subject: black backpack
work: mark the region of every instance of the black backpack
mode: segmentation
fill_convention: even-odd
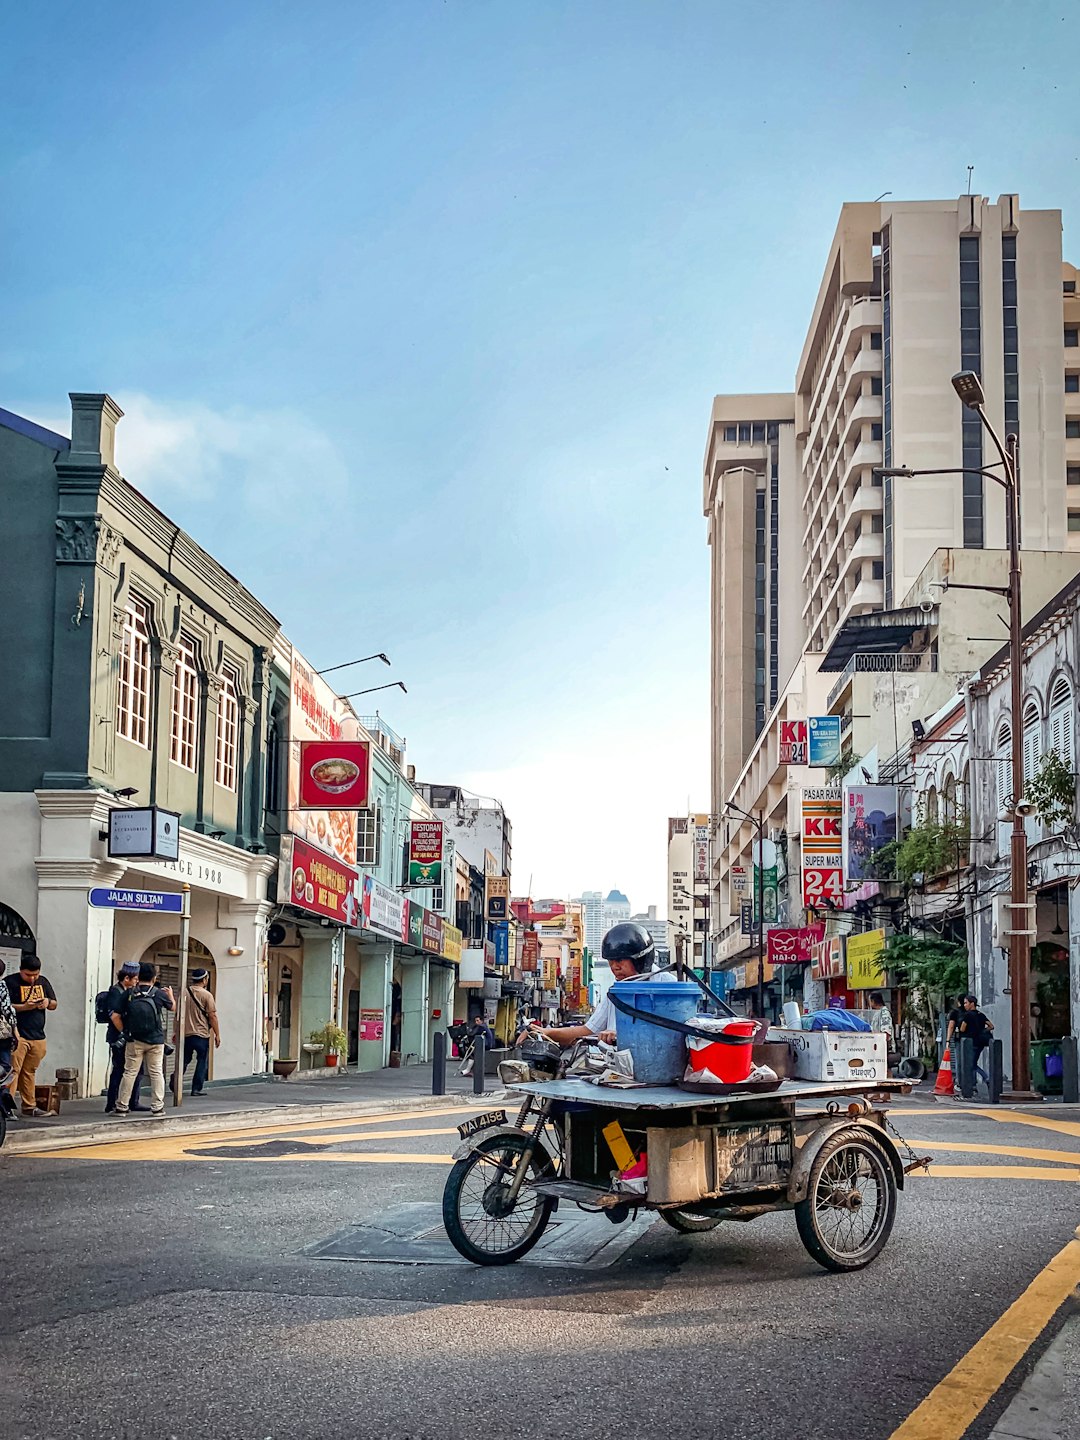
[[[125,1033],[133,1040],[154,1044],[161,1043],[162,1035],[159,1008],[152,997],[153,992],[133,990],[128,993],[124,1022]]]
[[[112,1008],[110,1002],[111,990],[103,990],[95,996],[95,1018],[97,1023],[108,1025],[111,1021]]]

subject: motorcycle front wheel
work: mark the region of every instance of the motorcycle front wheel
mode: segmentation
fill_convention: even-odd
[[[455,1163],[447,1179],[442,1202],[443,1219],[447,1234],[455,1249],[472,1263],[491,1266],[513,1263],[526,1254],[539,1241],[554,1208],[554,1201],[537,1194],[527,1182],[555,1176],[551,1160],[539,1142],[535,1143],[525,1179],[512,1207],[507,1203],[509,1189],[529,1139],[523,1134],[503,1134],[482,1139],[469,1155]]]

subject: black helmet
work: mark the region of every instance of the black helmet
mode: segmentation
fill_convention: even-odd
[[[637,923],[625,922],[616,925],[607,931],[602,941],[602,958],[608,961],[633,961],[637,973],[644,973],[652,968],[655,955],[655,947],[652,937],[644,927]]]

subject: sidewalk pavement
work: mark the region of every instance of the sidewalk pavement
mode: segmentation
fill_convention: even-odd
[[[165,1119],[161,1120],[140,1114],[121,1117],[104,1114],[104,1096],[63,1102],[60,1116],[42,1120],[20,1119],[9,1124],[3,1155],[120,1141],[156,1135],[196,1133],[200,1131],[271,1127],[324,1120],[329,1114],[340,1118],[461,1103],[482,1109],[502,1102],[505,1093],[497,1077],[486,1076],[484,1096],[474,1096],[471,1077],[460,1077],[453,1062],[447,1066],[446,1096],[432,1096],[432,1066],[420,1065],[362,1073],[351,1071],[315,1071],[301,1078],[254,1077],[250,1080],[210,1083],[204,1095],[193,1099],[186,1091],[180,1108],[173,1107],[171,1090],[167,1091]]]

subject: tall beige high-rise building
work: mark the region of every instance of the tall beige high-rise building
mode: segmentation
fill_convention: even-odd
[[[989,417],[1001,435],[1014,430],[1020,437],[1023,547],[1044,552],[1080,546],[1080,319],[1073,266],[1063,266],[1060,210],[1023,211],[1015,194],[992,201],[977,195],[946,201],[852,203],[843,205],[797,369],[793,394],[718,396],[713,405],[704,469],[704,503],[712,561],[713,811],[718,812],[803,652],[824,652],[848,616],[894,607],[939,547],[1000,548],[1006,543],[1001,488],[974,471],[998,459],[975,414],[961,407],[949,382],[956,371],[970,368],[982,375]],[[962,475],[889,479],[876,469],[973,467]]]

